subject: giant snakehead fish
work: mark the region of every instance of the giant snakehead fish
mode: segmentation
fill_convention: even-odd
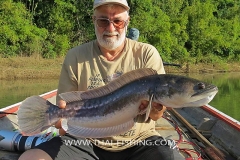
[[[28,136],[40,133],[42,131],[55,124],[59,119],[63,119],[62,127],[70,134],[78,137],[93,138],[109,137],[110,136],[118,135],[131,129],[134,125],[134,118],[140,114],[145,114],[145,121],[148,119],[151,108],[153,102],[159,103],[167,107],[177,108],[188,107],[199,107],[208,103],[212,100],[218,91],[218,88],[214,85],[210,84],[194,79],[179,75],[163,74],[158,74],[155,70],[148,68],[141,69],[137,69],[126,73],[102,87],[86,91],[77,91],[62,93],[59,95],[67,104],[65,109],[61,109],[55,105],[44,99],[39,96],[32,96],[23,101],[18,110],[18,122],[21,133]],[[143,111],[138,110],[142,100],[148,100],[150,105]]]

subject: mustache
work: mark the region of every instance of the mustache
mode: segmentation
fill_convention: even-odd
[[[118,36],[121,35],[117,32],[109,32],[105,31],[103,34],[103,35],[110,36]]]

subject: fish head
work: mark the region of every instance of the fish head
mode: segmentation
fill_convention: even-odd
[[[155,99],[160,103],[166,106],[167,107],[177,108],[188,107],[199,107],[208,104],[214,97],[217,94],[218,90],[217,86],[195,79],[183,76],[175,75],[171,75],[165,74],[167,75],[159,75],[158,81],[155,88]]]

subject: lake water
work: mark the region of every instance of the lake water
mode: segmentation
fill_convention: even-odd
[[[215,84],[219,89],[218,93],[210,104],[212,106],[223,112],[228,115],[240,121],[240,73],[230,73],[208,74],[190,74],[185,76],[187,76],[195,78]],[[19,102],[32,95],[38,95],[56,89],[58,83],[58,79],[44,80],[11,80],[7,81],[3,80],[0,80],[0,108],[2,108],[15,103]]]
[[[39,95],[52,90],[56,89],[58,85],[58,79],[43,79],[41,80],[35,79],[33,80],[7,80],[9,81],[4,80],[0,80],[0,108],[2,108],[21,101],[30,96],[35,95]]]

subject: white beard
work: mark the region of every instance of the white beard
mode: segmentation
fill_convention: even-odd
[[[95,32],[99,45],[108,50],[113,50],[117,48],[118,47],[123,44],[126,37],[126,28],[125,28],[123,33],[121,34],[120,35],[117,31],[111,32],[104,31],[102,35],[100,35],[97,31],[96,26],[95,28]],[[114,35],[114,37],[104,38],[104,35]]]

